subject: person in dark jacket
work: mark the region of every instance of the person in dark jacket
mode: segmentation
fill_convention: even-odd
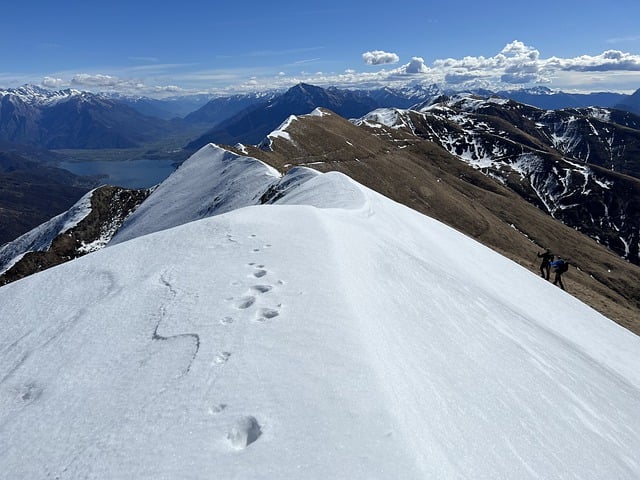
[[[550,264],[554,259],[554,255],[549,252],[551,251],[547,250],[545,252],[536,254],[538,258],[543,258],[540,266],[540,270],[541,276],[547,280],[549,280],[550,274]]]
[[[569,266],[569,262],[566,261],[561,258],[557,258],[559,259],[550,263],[551,268],[552,267],[555,274],[553,282],[554,285],[558,285],[562,290],[565,290],[562,280],[562,274],[566,272]]]

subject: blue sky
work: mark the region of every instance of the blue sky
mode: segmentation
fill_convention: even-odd
[[[155,96],[196,92],[226,93],[287,87],[301,81],[321,85],[334,85],[349,88],[421,83],[463,87],[513,88],[537,85],[568,91],[636,91],[640,86],[640,2],[634,0],[602,2],[563,0],[477,2],[383,1],[352,2],[329,0],[321,2],[222,2],[186,1],[169,3],[140,1],[81,2],[77,1],[47,2],[38,0],[27,3],[13,2],[2,7],[2,27],[0,31],[0,87],[14,87],[29,83],[55,88],[74,88],[93,91],[106,90]]]

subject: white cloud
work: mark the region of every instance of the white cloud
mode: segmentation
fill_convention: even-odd
[[[97,74],[93,75],[89,74],[77,74],[72,78],[71,83],[76,86],[104,87],[111,87],[117,85],[122,82],[116,77],[109,75]]]
[[[616,50],[608,50],[597,56],[591,56],[585,55],[569,59],[553,59],[562,69],[589,72],[622,71],[640,71],[640,55],[636,55]]]
[[[93,91],[111,91],[129,94],[157,96],[182,93],[205,92],[216,94],[226,94],[287,88],[299,82],[304,82],[326,87],[358,88],[401,87],[411,83],[431,84],[436,83],[443,87],[466,88],[508,89],[527,85],[546,84],[554,88],[587,91],[591,89],[632,92],[640,86],[640,56],[618,50],[607,50],[598,55],[584,55],[572,58],[542,57],[538,49],[515,39],[492,56],[471,56],[435,59],[429,64],[421,56],[415,56],[407,63],[394,68],[359,71],[348,67],[339,72],[331,72],[328,68],[300,71],[301,65],[309,65],[320,60],[292,62],[275,68],[255,65],[226,69],[197,69],[195,64],[171,64],[139,65],[105,73],[56,72],[36,81],[47,87],[57,89],[70,87]],[[381,65],[398,62],[398,55],[378,50],[364,53],[362,57],[369,65]]]
[[[54,89],[58,89],[62,88],[66,85],[65,84],[64,80],[57,78],[47,76],[42,79],[41,85],[47,88]]]
[[[410,63],[405,66],[405,72],[409,74],[413,74],[428,73],[429,69],[425,64],[424,58],[419,57],[413,57]]]
[[[362,57],[365,63],[369,65],[374,65],[393,64],[399,62],[399,57],[397,54],[383,51],[379,50],[369,51],[362,54]]]
[[[158,92],[169,93],[180,93],[185,91],[184,89],[178,86],[172,85],[168,85],[166,86],[160,86],[154,87],[154,90]]]
[[[434,61],[434,69],[440,72],[447,83],[460,84],[474,81],[478,79],[493,81],[497,83],[512,84],[541,83],[549,81],[543,73],[544,63],[540,58],[539,51],[532,47],[525,45],[522,41],[515,40],[504,47],[499,53],[492,57],[465,57],[461,59],[446,58]]]

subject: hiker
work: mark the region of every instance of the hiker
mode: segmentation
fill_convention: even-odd
[[[536,254],[538,258],[542,258],[542,262],[540,266],[540,270],[541,276],[547,280],[549,280],[550,272],[550,264],[554,259],[554,255],[547,249],[545,252]]]
[[[553,282],[554,285],[558,285],[563,290],[565,290],[562,280],[562,274],[566,272],[569,266],[569,262],[564,260],[559,257],[558,259],[550,263],[550,265],[553,269],[555,274]]]

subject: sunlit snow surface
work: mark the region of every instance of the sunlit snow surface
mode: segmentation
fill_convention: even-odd
[[[640,339],[537,276],[442,224],[382,197],[338,173],[311,174],[300,168],[286,184],[288,193],[274,205],[248,206],[133,239],[0,288],[0,471],[5,478],[116,478],[422,479],[428,478],[509,479],[637,479],[640,475]],[[155,209],[168,206],[187,178],[156,198]]]

